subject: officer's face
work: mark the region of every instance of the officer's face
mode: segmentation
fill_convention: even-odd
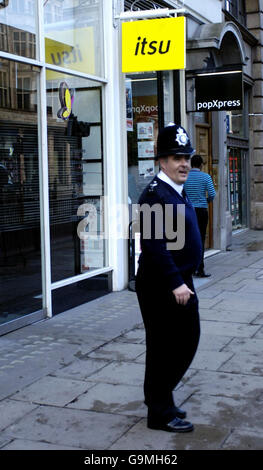
[[[190,160],[188,156],[180,155],[182,156],[169,156],[160,160],[160,166],[163,172],[167,174],[174,182],[180,185],[184,183],[187,179],[190,168]]]

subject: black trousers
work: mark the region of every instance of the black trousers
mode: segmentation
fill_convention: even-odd
[[[176,303],[173,293],[168,291],[155,282],[151,282],[148,278],[143,276],[139,268],[136,280],[136,291],[144,323],[146,335],[146,358],[144,388],[145,402],[148,407],[148,413],[161,417],[168,416],[169,410],[174,406],[173,395],[173,390],[181,380],[191,363],[197,350],[200,334],[200,327],[197,296],[192,296],[186,306],[182,306]],[[190,288],[194,290],[192,279],[191,278],[185,281]]]
[[[205,243],[206,233],[208,222],[208,209],[195,207],[195,211],[197,216],[198,224],[202,241],[202,260],[199,266],[198,271],[199,272],[203,272],[204,270],[204,259]]]

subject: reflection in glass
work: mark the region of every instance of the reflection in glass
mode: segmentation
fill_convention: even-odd
[[[101,107],[101,87],[99,83],[47,71],[47,102],[49,169],[49,186],[52,264],[52,281],[56,281],[105,266],[104,253],[104,240],[98,237],[94,239],[83,239],[78,236],[78,227],[82,220],[81,230],[88,233],[90,229],[89,220],[90,213],[94,209],[96,213],[96,231],[99,236],[103,228],[103,209],[102,205],[104,192],[103,183],[103,159],[102,136]]]
[[[158,170],[158,165],[154,160],[157,139],[158,127],[158,107],[157,84],[157,75],[154,71],[154,73],[134,74],[127,76],[126,83],[127,132],[128,154],[128,177],[129,203],[137,204],[139,196]]]
[[[0,314],[0,324],[12,320],[41,309],[42,305],[41,291],[40,226],[38,149],[37,95],[38,91],[38,73],[35,67],[1,59],[0,64],[0,105],[1,109],[0,120],[0,279],[0,297],[1,301]]]
[[[37,2],[34,0],[11,0],[5,3],[6,6],[0,8],[0,50],[6,52],[29,58],[36,59],[36,29],[37,7]]]
[[[46,62],[55,65],[98,76],[103,76],[103,38],[102,15],[102,0],[93,1],[87,0],[46,0],[44,4],[45,37],[46,53]]]

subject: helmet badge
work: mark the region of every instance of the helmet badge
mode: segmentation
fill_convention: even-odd
[[[182,128],[179,127],[177,131],[176,139],[175,139],[178,143],[179,145],[186,146],[186,145],[188,141],[188,137],[187,135]]]

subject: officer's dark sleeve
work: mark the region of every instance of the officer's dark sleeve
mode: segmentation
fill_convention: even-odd
[[[169,289],[173,290],[184,283],[183,279],[172,255],[171,251],[167,249],[167,240],[165,235],[164,216],[164,205],[156,193],[154,192],[148,194],[148,196],[140,207],[140,220],[141,242],[141,247],[143,254],[148,266],[152,266],[154,277],[158,276],[162,281],[164,280],[168,288]],[[156,228],[156,223],[159,224]]]

